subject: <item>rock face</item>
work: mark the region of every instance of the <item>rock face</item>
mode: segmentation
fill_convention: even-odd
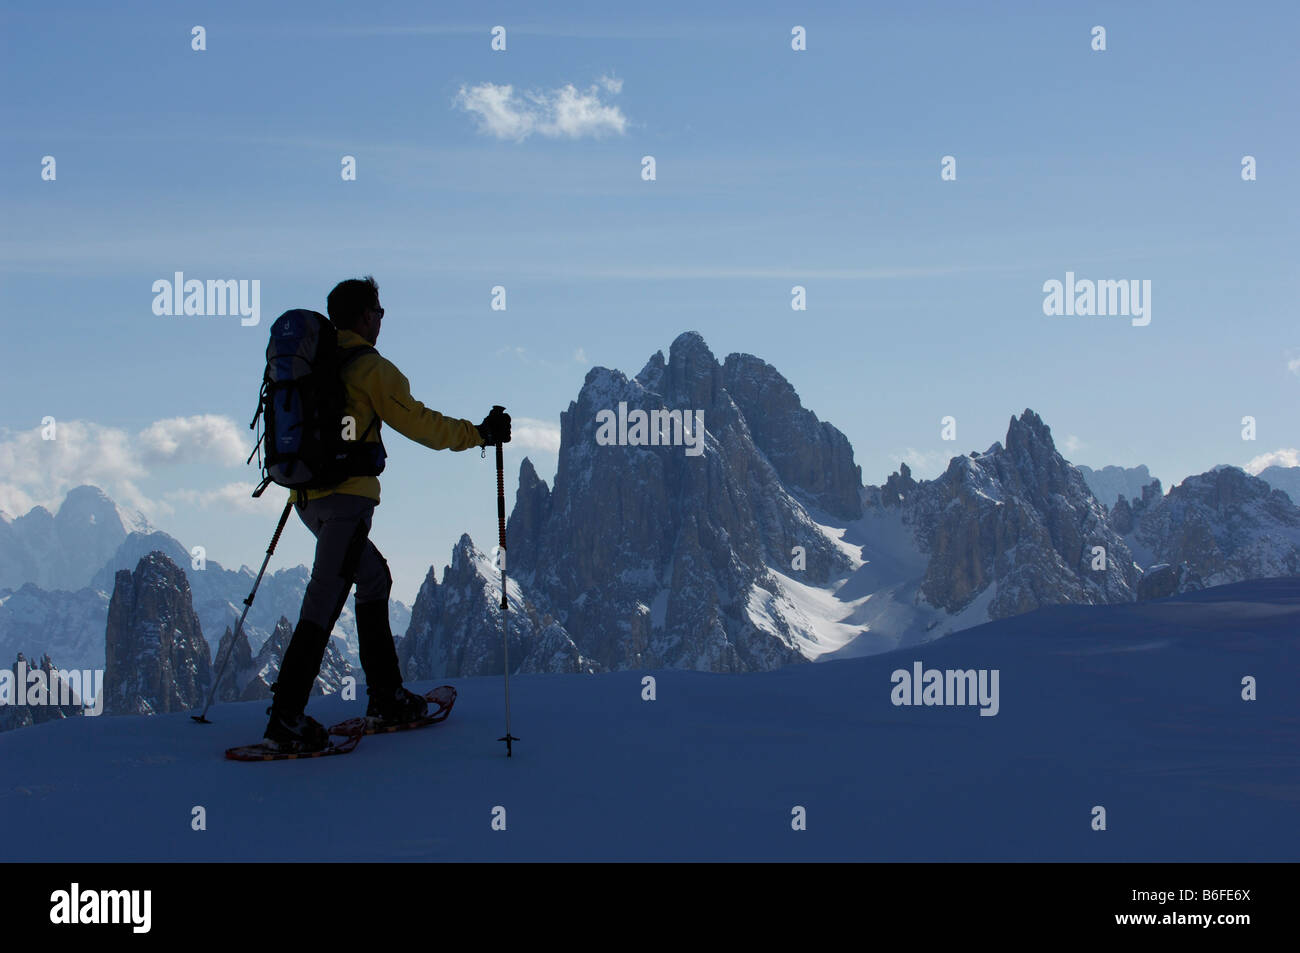
[[[933,481],[915,482],[905,464],[880,487],[866,490],[867,508],[897,508],[928,560],[919,592],[926,602],[953,615],[968,609],[978,597],[985,597],[988,608],[978,621],[1008,617],[1051,604],[1133,601],[1138,573],[1127,545],[1107,523],[1105,511],[1078,472],[1056,450],[1048,427],[1029,409],[1009,422],[1005,448],[996,442],[985,453],[954,457],[943,475]],[[1104,559],[1097,555],[1095,547],[1104,549]]]
[[[257,573],[246,566],[237,571],[226,569],[214,560],[206,560],[203,569],[195,568],[190,554],[177,540],[160,531],[148,534],[131,533],[110,560],[92,581],[92,587],[110,591],[115,568],[135,565],[142,556],[153,551],[162,551],[179,566],[185,567],[192,593],[194,608],[206,632],[215,633],[234,626],[243,611],[243,601],[252,589]],[[266,642],[280,617],[298,618],[310,573],[309,567],[299,566],[266,572],[243,627],[251,646],[259,649]],[[347,656],[352,664],[359,665],[352,600],[348,599],[334,630],[345,638]],[[394,632],[402,632],[409,621],[409,610],[401,603],[390,599],[390,617]]]
[[[404,680],[408,681],[476,675],[496,675],[504,672],[500,575],[491,558],[477,551],[468,535],[463,535],[454,550],[440,587],[431,567],[414,604],[411,625],[397,649]],[[604,670],[600,664],[583,656],[562,626],[536,610],[516,583],[509,579],[507,618],[511,672],[590,673]]]
[[[285,651],[291,640],[294,627],[285,617],[281,617],[270,637],[247,668],[251,675],[246,682],[239,683],[238,701],[272,699],[271,687],[276,681]],[[310,695],[317,696],[339,692],[343,685],[343,679],[353,675],[353,670],[340,650],[340,640],[332,636],[327,646],[320,672],[312,686]],[[237,642],[235,656],[229,665],[237,666],[241,657],[241,651]]]
[[[1143,500],[1131,504],[1129,516],[1110,520],[1117,531],[1127,527],[1126,540],[1144,565],[1166,564],[1186,567],[1186,573],[1179,577],[1177,592],[1186,591],[1182,585],[1214,586],[1251,579],[1293,575],[1300,573],[1300,510],[1285,493],[1235,467],[1220,467],[1188,478],[1161,497],[1158,483],[1143,490]],[[1163,588],[1167,582],[1149,584]]]
[[[861,514],[860,473],[845,435],[803,408],[793,388],[771,366],[749,355],[734,354],[720,365],[699,335],[688,331],[672,342],[667,360],[657,352],[634,379],[604,367],[590,370],[576,401],[561,415],[559,465],[553,490],[540,479],[528,458],[522,461],[515,505],[508,524],[511,670],[528,671],[593,671],[654,667],[678,667],[730,672],[764,670],[803,660],[799,639],[815,640],[814,622],[796,612],[767,611],[760,627],[751,610],[753,603],[790,605],[779,572],[790,572],[794,547],[801,547],[799,582],[815,586],[849,573],[853,562],[814,522],[810,512],[847,522]],[[409,677],[421,678],[501,672],[500,571],[463,536],[440,585],[431,572],[420,592],[401,652]],[[678,413],[658,428],[650,414]]]
[[[756,357],[746,354],[732,354],[726,358],[722,371],[723,387],[743,415],[755,447],[765,455],[788,490],[800,498],[835,516],[848,520],[857,519],[861,514],[862,469],[855,464],[853,450],[844,434],[803,407],[795,390],[775,368]]]
[[[1140,489],[1140,493],[1131,503],[1123,493],[1119,495],[1115,504],[1110,510],[1108,520],[1112,528],[1122,536],[1128,537],[1133,531],[1138,514],[1162,497],[1161,485],[1159,479],[1154,479]]]
[[[184,573],[162,552],[154,552],[141,559],[134,572],[118,571],[109,607],[105,643],[105,710],[111,714],[148,714],[186,710],[201,707],[210,676],[210,650],[192,606],[190,589]]]
[[[766,670],[803,659],[797,637],[815,638],[809,620],[776,615],[771,632],[757,626],[749,610],[757,592],[772,598],[782,593],[774,568],[790,571],[793,547],[803,547],[802,583],[821,585],[851,570],[850,558],[812,522],[809,507],[851,518],[861,512],[857,497],[860,474],[844,435],[802,408],[791,386],[765,363],[747,355],[733,355],[721,366],[698,334],[686,332],[672,343],[667,361],[657,352],[634,379],[604,367],[591,369],[577,398],[561,416],[561,445],[554,489],[548,489],[525,459],[508,531],[510,574],[536,611],[560,624],[581,657],[607,669],[677,667],[727,672]],[[636,412],[680,411],[688,423],[703,413],[702,454],[680,444],[634,445]],[[604,415],[626,413],[627,436],[612,445],[598,441]]]

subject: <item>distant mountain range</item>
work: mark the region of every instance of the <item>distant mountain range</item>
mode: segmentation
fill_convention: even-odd
[[[1113,507],[1121,494],[1130,500],[1141,498],[1143,489],[1154,480],[1145,464],[1133,467],[1106,466],[1099,470],[1095,470],[1083,465],[1075,465],[1097,500],[1107,507]]]
[[[1296,571],[1297,539],[1289,532],[1300,510],[1264,482],[1234,467],[1188,478],[1166,502],[1146,467],[1092,471],[1074,467],[1057,452],[1048,426],[1029,408],[1009,422],[1005,445],[953,457],[940,478],[916,482],[905,464],[880,486],[863,486],[852,448],[839,430],[804,408],[789,382],[759,358],[737,353],[718,363],[699,334],[684,333],[632,378],[602,367],[590,371],[576,400],[561,416],[561,445],[554,487],[548,487],[525,457],[507,533],[509,560],[509,656],[512,670],[569,672],[665,667],[752,672],[810,659],[873,654],[1050,605],[1112,603],[1159,597],[1210,585]],[[428,678],[500,673],[503,667],[500,570],[464,535],[439,583],[432,569],[417,596],[401,657],[410,676]],[[672,410],[703,411],[705,453],[692,458],[678,446],[633,441],[612,445],[596,438],[600,417],[618,407],[620,419]],[[1115,514],[1122,496],[1142,501],[1151,509]],[[1206,498],[1206,485],[1232,489],[1222,498]]]
[[[1146,467],[1076,468],[1057,451],[1049,427],[1031,408],[1010,419],[1004,443],[953,457],[940,477],[917,481],[905,464],[879,485],[865,485],[845,434],[812,413],[777,369],[751,354],[732,354],[719,363],[700,336],[687,331],[630,378],[615,369],[593,368],[561,419],[560,465],[550,487],[524,456],[508,528],[509,606],[502,620],[499,565],[464,534],[439,579],[431,567],[410,611],[394,602],[391,616],[406,679],[499,674],[504,667],[503,625],[513,672],[586,672],[673,667],[723,672],[759,671],[810,660],[880,653],[1049,605],[1123,603],[1249,579],[1300,573],[1300,510],[1278,484],[1300,485],[1300,468],[1270,468],[1268,482],[1230,466],[1189,477],[1165,495]],[[126,599],[124,572],[136,604],[149,605],[139,587],[178,586],[169,565],[183,577],[198,629],[185,637],[195,677],[176,699],[196,691],[213,636],[232,627],[254,578],[251,570],[229,571],[213,562],[193,572],[184,546],[124,512],[94,487],[79,487],[54,516],[41,509],[0,525],[0,659],[50,656],[59,667],[95,668],[104,665],[109,602]],[[266,575],[235,655],[239,679],[220,690],[234,699],[269,683],[301,602],[309,570],[297,566]],[[159,627],[146,611],[134,610],[110,626],[110,643],[135,646],[121,657],[143,658],[166,647],[139,637]],[[349,642],[322,674],[321,691],[358,668],[350,609],[337,629]],[[116,711],[171,704],[141,689],[116,701]]]
[[[235,572],[208,558],[202,571],[193,569],[189,550],[176,539],[149,526],[141,517],[130,517],[97,487],[81,486],[68,493],[56,516],[39,507],[12,521],[0,515],[0,567],[4,567],[4,585],[0,587],[0,664],[6,664],[20,653],[37,660],[45,653],[61,668],[102,669],[105,665],[105,635],[109,604],[118,571],[135,571],[143,558],[160,551],[185,574],[202,633],[213,639],[236,624],[257,575],[246,566]],[[308,566],[267,570],[245,624],[245,635],[254,653],[268,641],[282,616],[296,622],[310,573]],[[341,655],[358,668],[355,622],[349,600],[333,633],[342,640]],[[404,632],[411,610],[395,600],[389,604],[393,631]]]
[[[1291,467],[1269,466],[1255,475],[1266,482],[1275,489],[1285,492],[1293,502],[1300,504],[1300,467]]]
[[[17,589],[29,583],[46,590],[78,590],[88,585],[93,577],[113,556],[129,533],[150,534],[155,530],[141,514],[129,512],[118,506],[95,486],[80,486],[68,492],[56,515],[39,506],[13,520],[0,513],[0,589]]]

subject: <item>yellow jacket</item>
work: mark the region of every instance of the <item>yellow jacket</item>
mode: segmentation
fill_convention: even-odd
[[[426,407],[411,395],[408,379],[387,359],[375,352],[356,358],[344,369],[343,378],[346,394],[345,414],[354,417],[357,435],[364,434],[366,442],[378,442],[381,438],[379,421],[370,429],[375,416],[401,434],[432,449],[468,450],[484,445],[473,421],[448,417]],[[316,499],[335,493],[360,495],[380,502],[380,484],[377,476],[350,477],[333,488],[289,491],[292,502]],[[338,336],[340,349],[364,346],[369,343],[355,332],[340,329]]]

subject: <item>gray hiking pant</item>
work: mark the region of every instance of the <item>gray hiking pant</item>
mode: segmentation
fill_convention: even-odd
[[[330,632],[344,608],[349,593],[355,581],[357,606],[378,601],[384,606],[385,616],[391,587],[391,577],[387,562],[368,537],[375,503],[370,498],[349,494],[333,494],[322,498],[294,504],[296,512],[317,540],[314,563],[301,610],[301,617]]]

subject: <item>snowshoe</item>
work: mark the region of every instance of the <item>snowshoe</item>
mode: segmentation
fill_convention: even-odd
[[[445,720],[449,715],[457,697],[457,690],[448,684],[429,690],[421,699],[431,710],[413,720],[391,722],[386,724],[381,720],[376,724],[372,724],[369,717],[361,717],[350,719],[330,727],[331,734],[347,735],[356,732],[370,734],[400,731],[423,727]],[[372,713],[368,707],[368,716]]]

